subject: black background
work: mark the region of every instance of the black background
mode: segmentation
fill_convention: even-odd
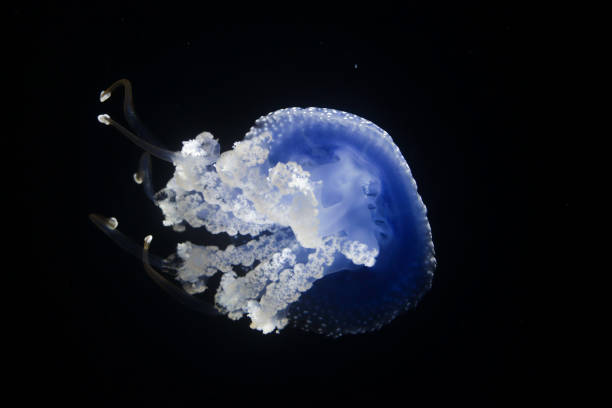
[[[205,7],[173,10],[126,5],[114,8],[102,3],[91,7],[18,6],[11,10],[19,42],[19,73],[24,99],[24,128],[39,135],[34,147],[37,155],[25,173],[43,207],[32,210],[31,231],[44,230],[45,244],[34,254],[37,280],[44,292],[36,313],[41,324],[34,326],[36,357],[23,379],[42,385],[41,392],[66,403],[120,405],[124,403],[174,405],[189,399],[203,402],[230,389],[233,400],[246,396],[263,401],[283,401],[280,390],[302,389],[311,397],[325,399],[319,391],[333,389],[339,402],[349,395],[402,395],[406,404],[416,397],[455,400],[459,394],[498,402],[525,398],[538,374],[538,365],[531,357],[533,315],[529,312],[528,293],[533,273],[531,245],[529,159],[524,153],[530,129],[523,107],[530,97],[527,25],[520,13],[510,8],[409,8],[362,12],[359,16],[340,12],[309,18],[300,8],[276,19],[273,9],[235,17],[237,11],[215,14]],[[97,122],[96,115],[107,112],[122,123],[120,95],[100,105],[99,92],[121,77],[132,80],[137,112],[160,141],[170,149],[179,149],[183,141],[205,130],[212,132],[225,150],[244,135],[257,117],[280,108],[317,106],[349,111],[372,121],[391,134],[410,166],[428,210],[438,263],[432,289],[414,311],[404,314],[378,332],[333,340],[291,329],[265,336],[248,328],[248,322],[202,316],[182,307],[147,279],[140,261],[121,251],[86,219],[90,211],[118,217],[121,231],[139,241],[147,234],[154,234],[153,251],[167,256],[181,236],[161,226],[162,215],[131,179],[141,152],[117,133]],[[154,160],[154,183],[160,189],[173,172],[167,164]],[[190,229],[184,234],[196,243],[212,242],[212,236]],[[35,246],[42,235],[30,235]]]

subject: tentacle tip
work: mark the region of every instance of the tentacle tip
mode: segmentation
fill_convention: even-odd
[[[137,184],[141,184],[143,183],[143,179],[141,175],[137,172],[133,174],[133,178],[134,180]]]
[[[108,218],[98,214],[93,213],[89,215],[90,220],[101,228],[106,228],[110,230],[115,230],[118,226],[118,220],[114,217],[110,217]]]
[[[107,114],[102,114],[97,116],[97,118],[99,122],[105,124],[105,125],[109,125],[111,124],[110,120],[111,120],[110,116]]]
[[[115,217],[111,217],[106,220],[106,224],[111,230],[115,230],[118,226],[118,221]]]
[[[147,249],[148,249],[151,242],[153,238],[152,235],[147,235],[144,239],[144,248]]]
[[[110,98],[111,94],[111,92],[106,91],[108,90],[102,90],[100,94],[100,101],[101,103],[105,101]]]

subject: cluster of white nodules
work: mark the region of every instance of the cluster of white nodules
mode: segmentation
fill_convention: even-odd
[[[251,327],[266,333],[281,329],[287,324],[286,308],[311,287],[314,281],[324,276],[326,267],[332,265],[337,256],[344,256],[357,265],[374,266],[379,248],[370,248],[365,244],[341,234],[320,237],[319,218],[320,205],[317,197],[321,182],[312,181],[308,172],[295,162],[270,164],[268,159],[271,134],[263,133],[250,139],[235,143],[232,150],[219,154],[219,144],[210,133],[204,132],[192,140],[183,143],[182,153],[175,158],[176,173],[159,195],[158,204],[165,216],[164,225],[177,227],[186,223],[194,227],[204,227],[212,233],[224,232],[233,236],[238,234],[255,236],[252,240],[241,246],[228,246],[224,251],[214,246],[198,246],[188,242],[178,244],[177,253],[182,262],[178,272],[178,278],[188,293],[199,293],[207,289],[206,281],[219,271],[223,274],[215,298],[217,307],[234,320],[247,315],[251,320]],[[250,269],[243,277],[236,274],[237,267]]]

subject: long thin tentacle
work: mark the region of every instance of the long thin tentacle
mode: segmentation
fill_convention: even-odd
[[[115,121],[107,114],[102,114],[98,116],[98,121],[106,125],[111,125],[135,144],[144,150],[161,159],[172,163],[176,153],[152,144],[139,137]]]
[[[142,138],[153,144],[163,147],[159,142],[144,125],[135,111],[131,81],[124,79],[120,79],[114,83],[105,90],[100,93],[100,102],[104,102],[109,99],[114,91],[119,87],[123,87],[124,94],[123,107],[124,116],[133,132],[137,134]]]
[[[152,266],[154,265],[162,270],[172,269],[172,267],[161,258],[157,256],[150,254],[149,248],[152,236],[146,236],[143,248],[138,245],[133,241],[117,230],[118,222],[114,217],[107,218],[98,214],[90,214],[89,219],[118,245],[128,252],[142,259],[145,271],[150,278],[167,293],[181,303],[190,308],[198,312],[209,315],[219,315],[220,313],[210,304],[188,294],[179,287],[173,284]]]
[[[110,118],[108,114],[99,115],[98,119],[101,123],[112,126],[138,146],[150,153],[163,160],[171,162],[176,153],[162,147],[150,134],[140,120],[135,111],[134,107],[132,89],[130,81],[126,79],[120,79],[105,90],[100,93],[100,102],[104,102],[110,98],[114,90],[119,87],[123,87],[124,91],[124,98],[123,107],[124,115],[130,126],[136,133],[132,132]]]
[[[113,217],[108,218],[98,214],[90,214],[89,218],[92,222],[95,225],[103,232],[113,240],[116,244],[127,252],[140,259],[142,248],[132,240],[116,229],[118,225],[118,221]],[[150,262],[160,269],[172,269],[172,266],[167,263],[164,259],[158,256],[151,254],[150,257]]]

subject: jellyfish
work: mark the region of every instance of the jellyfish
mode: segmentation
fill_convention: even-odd
[[[188,225],[193,228],[204,228],[213,234],[225,234],[234,240],[224,248],[187,241],[177,243],[176,252],[165,258],[149,253],[152,236],[147,236],[142,247],[119,232],[115,218],[92,214],[90,219],[124,249],[142,258],[146,273],[164,290],[186,305],[204,313],[224,315],[233,320],[248,318],[251,328],[265,334],[276,333],[289,326],[334,337],[378,330],[401,313],[414,307],[431,286],[436,263],[427,212],[408,164],[389,134],[373,123],[354,114],[326,108],[285,108],[260,117],[242,139],[234,143],[232,149],[222,152],[217,139],[208,131],[182,143],[181,151],[170,151],[155,143],[135,114],[131,83],[123,78],[100,93],[100,102],[106,101],[117,88],[124,88],[124,116],[133,132],[104,114],[98,117],[99,122],[113,127],[145,151],[134,179],[162,212],[164,225],[179,233]],[[172,164],[175,172],[164,188],[155,193],[151,183],[151,155]],[[209,290],[209,280],[219,273],[220,277],[212,304],[204,302],[199,294]]]

